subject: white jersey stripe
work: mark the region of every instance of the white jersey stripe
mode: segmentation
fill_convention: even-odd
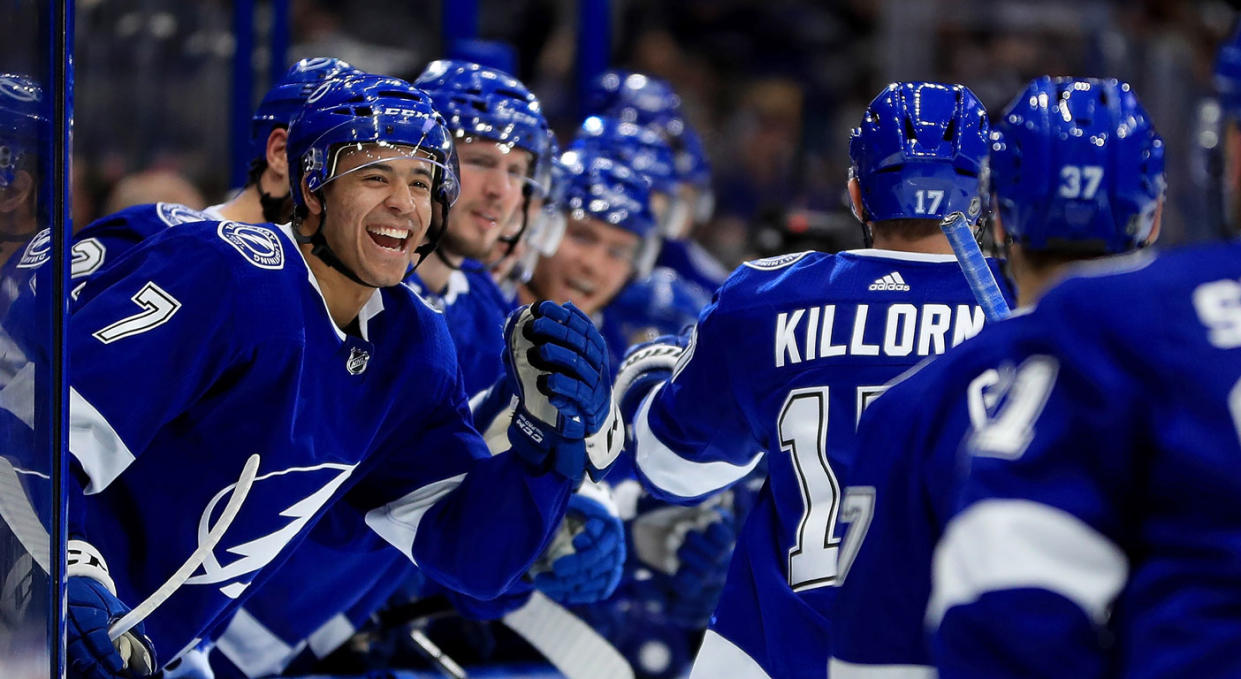
[[[89,483],[84,492],[88,495],[101,492],[125,470],[135,459],[132,453],[104,416],[71,386],[69,392],[70,405],[69,422],[69,451],[79,462],[89,479]]]
[[[373,531],[412,559],[412,549],[418,527],[423,517],[433,504],[457,487],[464,480],[465,474],[460,474],[453,477],[428,484],[392,502],[368,512],[365,516],[365,522]]]
[[[216,642],[216,648],[235,666],[248,677],[262,677],[280,673],[292,660],[306,642],[292,648],[242,607],[229,623],[224,633]]]
[[[933,589],[926,616],[928,627],[936,627],[950,607],[972,603],[985,593],[1020,588],[1044,589],[1062,596],[1076,604],[1097,624],[1105,621],[1110,605],[1127,580],[1128,564],[1125,554],[1110,540],[1070,513],[1047,505],[1026,500],[985,500],[974,504],[950,522],[935,552],[933,563]]]
[[[648,419],[650,406],[662,389],[662,384],[652,390],[642,402],[634,419],[634,427],[636,443],[636,464],[648,480],[667,493],[684,498],[698,497],[725,487],[747,475],[758,464],[762,455],[761,450],[745,465],[735,465],[724,461],[698,462],[684,459],[657,438],[650,428]]]
[[[713,630],[707,629],[692,668],[689,679],[715,679],[726,676],[730,679],[771,679],[758,663],[741,649]]]

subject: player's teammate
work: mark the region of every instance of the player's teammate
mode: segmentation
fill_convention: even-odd
[[[834,618],[849,621],[834,632],[831,677],[881,677],[900,668],[909,676],[935,676],[922,627],[931,585],[931,553],[954,506],[960,469],[959,446],[965,432],[994,414],[994,401],[1012,385],[1013,370],[997,369],[996,354],[985,338],[1005,325],[1032,322],[1029,317],[1019,317],[985,329],[981,335],[901,378],[861,416],[857,462],[848,474],[842,520],[850,522],[840,560],[841,580]],[[1132,250],[1153,241],[1158,232],[1158,207],[1163,191],[1163,143],[1128,84],[1102,80],[1044,77],[1031,82],[1004,111],[993,131],[990,175],[996,208],[996,242],[1007,243],[1009,269],[1016,282],[1019,304],[1027,309],[1076,262]]]
[[[1024,324],[1001,323],[981,347],[998,351],[990,367],[1013,376],[987,420],[968,434],[962,445],[970,459],[957,513],[948,523],[934,556],[932,594],[927,612],[939,677],[1229,677],[1241,675],[1241,617],[1241,516],[1235,511],[1241,480],[1238,416],[1241,388],[1241,246],[1234,242],[1184,248],[1070,278],[1046,294]]]
[[[189,648],[261,583],[328,505],[355,508],[357,521],[414,559],[425,573],[452,588],[480,597],[495,596],[527,570],[560,520],[565,502],[586,464],[583,437],[601,427],[609,395],[601,388],[602,342],[583,315],[546,304],[512,322],[513,374],[524,386],[510,454],[491,456],[471,426],[452,346],[441,316],[398,284],[435,241],[456,196],[456,163],[450,134],[424,94],[401,80],[361,76],[325,83],[309,97],[288,135],[297,215],[290,228],[210,221],[157,234],[97,275],[84,289],[70,319],[72,457],[82,491],[71,498],[68,650],[72,677],[119,677],[156,669]],[[147,619],[113,646],[106,628],[160,585],[200,547],[207,552],[201,565]],[[215,548],[202,544],[245,476],[241,465],[252,453],[260,463],[251,490]]]
[[[875,248],[832,255],[808,251],[748,263],[734,272],[699,319],[690,343],[670,379],[647,397],[635,418],[637,466],[645,484],[656,496],[688,502],[740,480],[767,454],[769,479],[743,528],[720,603],[692,671],[695,677],[823,677],[834,625],[829,616],[836,583],[840,489],[835,471],[853,462],[856,418],[885,382],[923,358],[938,354],[978,332],[984,322],[939,226],[941,217],[957,210],[976,218],[980,209],[979,178],[987,153],[987,117],[979,101],[964,86],[901,82],[887,87],[869,106],[851,140],[852,176],[849,185],[858,214],[874,233]]]

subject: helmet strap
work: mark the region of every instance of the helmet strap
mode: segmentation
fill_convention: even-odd
[[[322,219],[314,234],[310,236],[304,235],[300,229],[300,223],[294,225],[293,234],[296,241],[300,244],[311,244],[311,254],[319,259],[330,268],[335,269],[350,280],[364,287],[377,288],[378,286],[365,282],[334,253],[324,235],[324,227]],[[322,194],[318,194],[322,203]]]

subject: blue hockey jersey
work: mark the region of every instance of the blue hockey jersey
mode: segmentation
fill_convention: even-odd
[[[1018,332],[1000,336],[1012,357],[994,367],[1001,372],[1011,365],[1013,379],[986,423],[970,433],[964,444],[971,457],[958,512],[950,521],[934,557],[932,595],[926,618],[936,628],[931,644],[942,677],[1241,677],[1241,520],[1241,441],[1241,243],[1184,248],[1117,272],[1071,278],[1048,293]]]
[[[428,290],[424,282],[414,273],[406,283],[421,296],[442,310],[460,360],[467,394],[472,395],[490,387],[503,373],[502,357],[504,349],[503,328],[505,320],[516,305],[506,297],[495,283],[484,265],[476,261],[466,259],[460,269],[452,271],[447,288],[440,293]]]
[[[71,527],[106,556],[121,599],[135,605],[162,583],[198,545],[229,496],[246,457],[260,454],[259,474],[235,521],[195,575],[145,622],[161,661],[171,660],[229,615],[275,568],[329,506],[353,510],[354,520],[410,556],[431,578],[479,597],[495,596],[526,571],[558,523],[570,490],[569,482],[550,475],[534,476],[514,456],[490,456],[470,421],[454,349],[441,315],[402,287],[377,290],[357,317],[358,335],[344,333],[332,323],[316,283],[286,227],[203,221],[154,235],[98,272],[82,289],[72,312],[69,332],[71,423],[70,450],[84,493],[71,496]],[[496,506],[504,507],[504,526],[494,519]]]
[[[697,499],[743,477],[767,454],[770,475],[741,533],[717,613],[695,665],[694,676],[765,677],[822,677],[827,666],[832,627],[829,616],[837,575],[841,474],[853,463],[856,424],[863,408],[891,379],[927,356],[938,354],[979,332],[985,320],[952,256],[861,250],[832,255],[814,252],[793,254],[747,263],[735,271],[703,313],[672,379],[647,397],[635,418],[637,466],[646,486],[667,499]]]
[[[846,487],[839,521],[847,525],[839,557],[839,587],[832,619],[849,621],[833,630],[831,676],[835,679],[878,677],[900,670],[902,677],[935,677],[923,622],[931,587],[931,561],[933,549],[955,507],[962,469],[960,443],[971,427],[987,421],[997,397],[1013,380],[1012,369],[997,370],[1007,352],[1003,342],[989,341],[996,336],[1006,336],[1030,319],[1023,313],[987,327],[982,333],[933,360],[926,361],[895,380],[862,414],[858,429],[857,460],[845,476]]]
[[[699,287],[702,293],[709,297],[718,289],[728,277],[729,271],[704,248],[693,240],[663,240],[655,263],[657,267],[666,267],[674,271],[682,278],[691,284]]]

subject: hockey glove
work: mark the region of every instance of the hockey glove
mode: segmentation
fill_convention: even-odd
[[[618,371],[613,390],[623,420],[631,422],[641,402],[654,387],[669,379],[689,342],[689,335],[663,335],[653,340],[635,345],[627,351]]]
[[[505,323],[506,350],[504,356],[506,370],[520,399],[508,432],[513,451],[539,470],[552,470],[579,483],[586,468],[594,479],[602,478],[615,459],[623,442],[621,424],[611,397],[606,344],[588,317],[570,303],[563,306],[545,301],[514,311]]]
[[[672,584],[665,613],[670,621],[689,629],[700,629],[706,627],[722,592],[736,541],[733,516],[726,509],[716,507],[712,509],[713,515],[685,533],[682,543],[676,551],[677,567],[672,578]]]
[[[588,483],[582,491],[570,497],[565,519],[544,555],[532,570],[535,586],[556,601],[566,604],[580,604],[593,603],[607,598],[613,593],[623,573],[626,553],[623,526],[610,499]]]
[[[156,669],[151,645],[140,624],[113,642],[108,637],[108,626],[131,610],[118,599],[105,562],[93,546],[79,540],[70,540],[68,544],[66,646],[69,677],[76,679],[134,679],[151,675]]]

